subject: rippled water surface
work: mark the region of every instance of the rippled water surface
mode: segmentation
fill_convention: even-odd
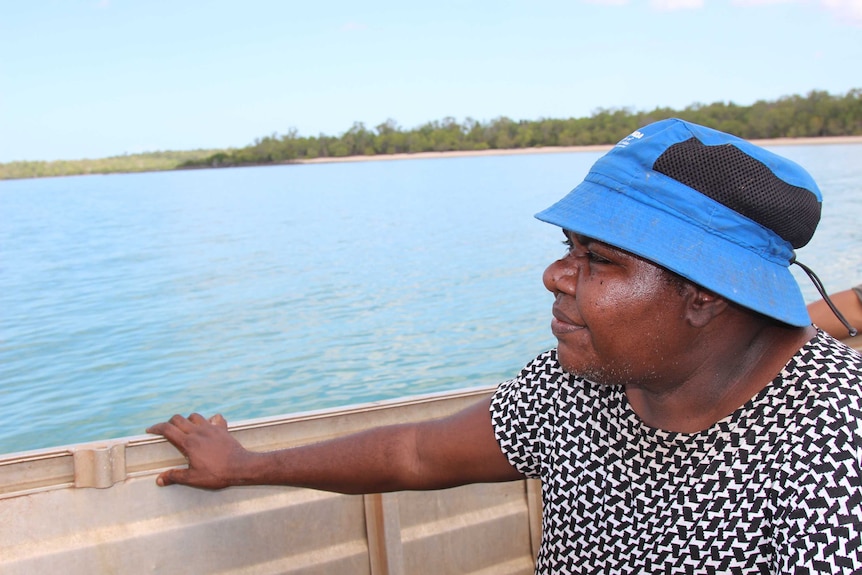
[[[138,434],[149,424],[181,411],[223,412],[230,421],[500,382],[554,342],[549,332],[550,296],[541,285],[541,270],[562,252],[560,232],[531,218],[579,182],[598,153],[580,153],[333,164],[60,178],[0,182],[0,453]],[[816,270],[831,291],[862,281],[862,191],[862,145],[775,148],[811,169],[826,195],[821,230],[798,257]],[[808,300],[817,296],[807,280],[799,281]]]

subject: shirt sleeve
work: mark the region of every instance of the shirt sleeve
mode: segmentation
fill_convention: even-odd
[[[804,492],[798,493],[793,507],[786,520],[786,538],[776,550],[777,563],[775,573],[812,574],[840,573],[862,575],[862,522],[858,473],[853,477],[846,477],[841,481],[844,485],[827,486],[825,481],[804,486]]]
[[[554,383],[565,374],[556,359],[556,351],[552,350],[541,355],[525,367],[516,378],[500,384],[492,398],[491,409],[492,423],[498,443],[511,464],[520,472],[531,478],[541,478],[542,471],[551,442],[555,413]]]
[[[862,575],[862,401],[854,388],[862,383],[860,377],[849,374],[845,380],[834,380],[831,385],[835,388],[847,386],[851,393],[839,393],[829,390],[808,402],[805,411],[812,416],[797,428],[789,442],[787,454],[782,470],[784,488],[778,495],[779,515],[776,527],[776,573],[816,574],[833,573]]]

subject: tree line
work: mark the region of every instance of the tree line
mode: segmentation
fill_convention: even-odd
[[[284,135],[273,134],[259,139],[247,147],[215,154],[208,158],[186,162],[183,167],[220,167],[285,163],[298,160],[428,152],[487,150],[613,144],[643,125],[670,117],[678,117],[750,139],[862,135],[862,89],[854,89],[844,95],[834,96],[824,91],[813,91],[805,96],[789,96],[771,102],[759,101],[748,107],[731,103],[695,104],[680,110],[661,108],[639,113],[630,109],[600,109],[587,118],[525,120],[517,121],[502,117],[484,123],[469,118],[460,123],[450,117],[407,130],[401,129],[393,119],[370,130],[362,123],[356,123],[341,136],[303,137],[293,130]]]
[[[221,150],[213,149],[181,151],[161,151],[136,154],[127,154],[100,159],[65,160],[51,161],[19,161],[0,164],[0,179],[16,179],[78,175],[142,172],[174,170],[187,162],[208,159]]]
[[[0,178],[111,172],[279,164],[317,158],[333,158],[428,152],[488,150],[613,144],[643,125],[670,117],[677,117],[734,134],[747,139],[758,139],[862,135],[862,89],[853,89],[842,95],[832,95],[824,91],[812,91],[805,95],[786,96],[774,101],[758,101],[748,107],[731,103],[693,104],[681,110],[661,107],[648,111],[635,111],[629,108],[596,110],[590,117],[564,119],[514,120],[504,117],[482,122],[468,118],[461,123],[450,117],[405,130],[391,119],[371,129],[358,122],[340,136],[301,136],[294,128],[281,136],[277,133],[257,139],[249,146],[236,149],[187,152],[163,152],[73,162],[16,162],[0,165]]]

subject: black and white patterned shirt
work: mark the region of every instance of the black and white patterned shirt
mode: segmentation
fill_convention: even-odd
[[[501,385],[493,397],[491,411],[497,439],[512,464],[525,475],[543,480],[543,540],[536,573],[862,573],[862,356],[821,332],[796,353],[776,379],[749,402],[705,431],[689,434],[662,431],[645,425],[631,409],[621,387],[597,385],[563,372],[552,349],[532,361],[516,378]]]

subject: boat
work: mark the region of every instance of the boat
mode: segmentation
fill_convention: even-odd
[[[536,480],[474,485],[435,491],[347,495],[277,486],[235,487],[215,492],[180,486],[159,488],[154,481],[160,471],[185,464],[185,459],[160,436],[145,435],[0,456],[0,573],[7,575],[62,573],[69,575],[130,574],[139,573],[393,575],[425,573],[440,574],[511,575],[532,574],[541,536],[541,487]],[[231,432],[250,450],[271,450],[317,441],[375,426],[446,416],[492,393],[492,386],[280,417],[243,421],[231,426]]]
[[[535,480],[473,485],[437,491],[350,495],[276,486],[235,487],[215,492],[180,486],[157,488],[154,478],[163,470],[185,464],[185,459],[160,436],[143,435],[0,456],[0,574],[15,575],[50,573],[81,575],[150,573],[385,575],[428,573],[439,575],[516,575],[532,573],[541,538],[541,485]],[[318,441],[380,425],[443,417],[492,394],[494,387],[483,387],[287,416],[241,421],[229,428],[239,441],[252,450],[272,450]],[[862,335],[844,341],[862,351]]]

